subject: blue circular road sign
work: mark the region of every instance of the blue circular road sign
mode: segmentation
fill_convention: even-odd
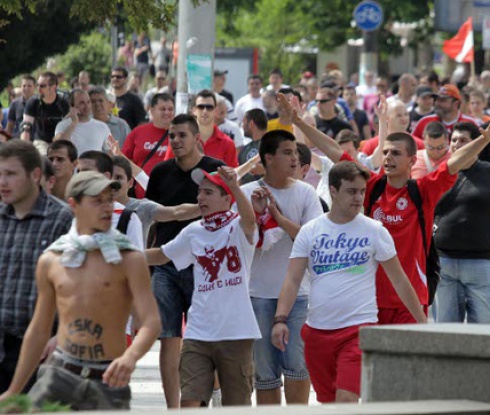
[[[381,25],[383,21],[383,12],[382,8],[378,3],[374,1],[367,0],[362,2],[357,5],[354,11],[354,19],[358,27],[362,30],[368,31],[372,31],[378,29]]]

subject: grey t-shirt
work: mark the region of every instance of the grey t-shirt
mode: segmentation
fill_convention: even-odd
[[[150,226],[154,223],[157,210],[160,205],[148,199],[141,199],[129,198],[126,208],[133,210],[137,214],[141,221],[143,226],[143,236],[145,244],[147,243],[148,234]]]

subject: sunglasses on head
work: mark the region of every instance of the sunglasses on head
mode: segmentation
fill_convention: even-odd
[[[207,109],[205,110],[211,111],[215,108],[214,105],[210,104],[199,104],[195,106],[200,110],[202,110]]]

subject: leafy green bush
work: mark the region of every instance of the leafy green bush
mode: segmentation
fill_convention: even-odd
[[[58,402],[45,402],[39,410],[35,410],[30,399],[27,395],[23,394],[8,398],[4,401],[0,403],[0,414],[17,414],[22,413],[45,412],[70,412],[70,406],[62,404]]]

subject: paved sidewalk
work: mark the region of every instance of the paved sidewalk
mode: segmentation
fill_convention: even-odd
[[[133,396],[132,403],[132,410],[146,410],[158,408],[161,409],[166,409],[166,405],[161,383],[158,365],[159,353],[159,343],[157,342],[152,348],[150,352],[145,355],[138,363],[130,384]],[[311,388],[309,405],[320,405],[316,401],[316,395]],[[252,396],[253,404],[255,407],[255,396]]]

